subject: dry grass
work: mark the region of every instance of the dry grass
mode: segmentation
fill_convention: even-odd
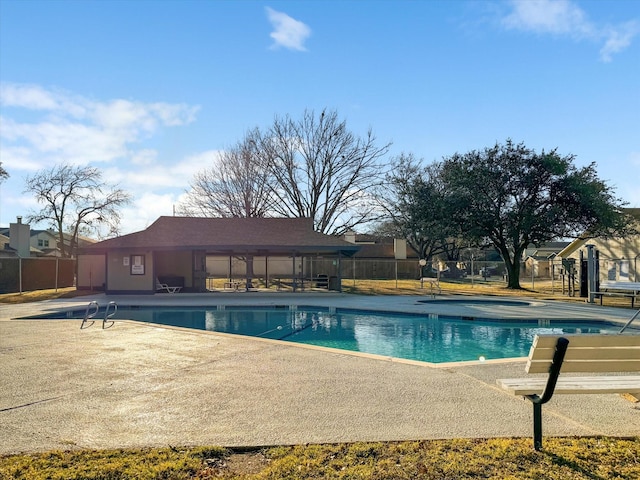
[[[0,294],[0,303],[13,304],[27,303],[60,298],[71,298],[97,293],[83,290],[78,290],[74,287],[68,287],[66,288],[38,290],[20,293],[16,293]]]
[[[556,479],[560,480],[597,479],[640,479],[640,439],[599,438],[551,438],[545,440],[545,450],[538,452],[531,449],[531,439],[460,439],[448,440],[283,446],[242,452],[235,452],[216,447],[174,448],[131,450],[52,452],[28,455],[15,455],[0,457],[0,479],[214,479],[380,479]]]
[[[497,296],[513,296],[583,303],[587,300],[578,296],[570,296],[562,292],[562,286],[556,280],[555,284],[549,280],[537,280],[533,285],[522,282],[523,289],[517,290],[506,288],[504,282],[497,280],[476,280],[472,283],[467,279],[462,280],[444,280],[439,283],[442,295],[474,295]],[[348,293],[366,295],[430,295],[430,288],[428,283],[421,284],[420,280],[359,280],[343,279],[343,292]],[[33,302],[58,298],[70,298],[97,293],[86,290],[77,290],[73,287],[65,288],[6,294],[0,294],[0,303],[7,303],[12,304]],[[605,297],[603,305],[627,308],[631,308],[631,302],[627,297]],[[209,288],[223,289],[225,279],[210,279]],[[265,288],[264,284],[256,280],[254,287]],[[271,289],[275,290],[277,286],[271,285]]]
[[[439,283],[442,292],[437,295],[471,295],[520,297],[551,300],[580,303],[585,303],[587,299],[577,296],[570,296],[562,291],[562,286],[557,282],[551,282],[550,280],[536,281],[532,287],[522,282],[523,289],[508,289],[502,281],[491,281],[477,280],[472,283],[467,279],[458,281],[454,280],[444,280]],[[347,293],[370,295],[431,295],[431,290],[428,284],[421,285],[419,280],[355,280],[343,280],[343,291]],[[631,308],[630,299],[622,297],[605,297],[603,305]]]

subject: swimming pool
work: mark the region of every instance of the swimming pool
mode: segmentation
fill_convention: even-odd
[[[164,325],[250,336],[380,355],[391,357],[437,363],[485,359],[489,360],[527,356],[534,336],[540,333],[562,334],[575,333],[616,333],[620,326],[604,322],[577,321],[464,319],[437,315],[423,315],[303,306],[257,307],[120,307],[114,319],[127,319]],[[85,311],[76,310],[64,313],[67,318],[83,318]],[[47,315],[51,318],[61,318],[57,315]]]

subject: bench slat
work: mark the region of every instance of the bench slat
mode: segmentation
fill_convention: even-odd
[[[621,347],[583,348],[578,347],[574,348],[569,348],[565,356],[565,360],[601,360],[624,359],[640,359],[640,346]],[[550,361],[553,357],[555,349],[539,349],[529,355],[529,359],[533,361]]]
[[[551,348],[555,348],[557,339],[561,336],[569,340],[570,349],[578,347],[628,346],[640,346],[640,335],[635,334],[631,335],[612,335],[590,334],[584,334],[580,335],[540,335],[535,337],[533,342],[532,349],[542,347]]]
[[[640,335],[567,335],[569,346],[562,367],[562,372],[640,372]],[[548,373],[555,350],[558,335],[542,335],[535,338],[530,352],[526,369],[527,373]]]
[[[616,393],[640,393],[640,376],[613,376],[573,377],[560,377],[557,382],[555,392],[559,394]],[[532,378],[497,379],[498,385],[512,394],[518,396],[523,395],[541,394],[545,387],[547,382],[547,377],[536,377]]]
[[[561,372],[640,372],[640,359],[628,359],[626,360],[609,360],[591,361],[587,360],[563,361]],[[548,373],[551,361],[528,361],[526,369],[527,373]]]
[[[640,290],[640,282],[620,281],[601,281],[600,284],[600,288],[605,289],[613,289],[632,290],[636,291]]]

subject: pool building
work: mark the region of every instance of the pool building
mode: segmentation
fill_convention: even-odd
[[[99,242],[82,249],[78,256],[77,289],[103,290],[108,294],[155,294],[159,283],[179,288],[182,292],[206,292],[208,277],[236,279],[233,285],[251,289],[253,278],[263,278],[268,286],[270,282],[285,281],[294,286],[318,279],[324,280],[323,285],[333,290],[341,291],[342,272],[341,259],[353,256],[361,247],[337,237],[316,232],[311,218],[214,218],[161,216],[145,230]],[[310,258],[321,262],[308,262]]]

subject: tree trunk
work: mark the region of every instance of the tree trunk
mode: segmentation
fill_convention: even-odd
[[[515,261],[513,262],[509,262],[505,264],[507,268],[508,279],[507,288],[514,289],[522,289],[519,282],[520,278],[520,261]]]
[[[57,223],[58,227],[58,240],[59,244],[58,247],[60,251],[60,256],[64,258],[69,256],[64,241],[63,224],[61,220],[60,219]]]
[[[519,284],[520,276],[520,256],[521,252],[514,252],[512,259],[509,250],[505,247],[498,249],[500,253],[507,271],[508,278],[507,281],[507,288],[514,289],[521,289],[520,282]]]

